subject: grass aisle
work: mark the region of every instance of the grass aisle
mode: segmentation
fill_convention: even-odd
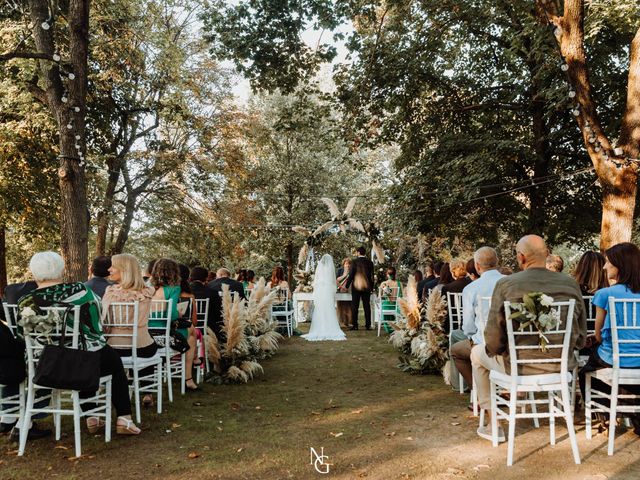
[[[640,476],[638,438],[630,432],[617,439],[615,457],[607,458],[602,434],[586,443],[582,426],[578,435],[583,462],[580,467],[573,464],[565,429],[558,427],[559,443],[554,449],[548,446],[548,428],[544,425],[538,432],[525,425],[518,429],[514,467],[507,469],[505,444],[496,449],[475,435],[477,421],[466,409],[468,397],[455,394],[437,376],[412,376],[397,370],[395,352],[385,339],[376,337],[374,331],[348,332],[347,342],[307,342],[298,337],[284,340],[277,355],[264,363],[265,372],[249,384],[217,386],[205,384],[200,392],[179,396],[160,416],[144,411],[141,438],[114,437],[109,445],[101,438],[83,434],[83,458],[73,459],[71,424],[67,418],[62,428],[66,435],[58,444],[52,440],[41,440],[29,444],[25,458],[17,458],[6,436],[0,440],[0,479],[77,478],[255,479],[358,478],[515,478],[535,472],[535,478],[581,479],[636,478]],[[323,450],[331,466],[329,475],[318,475],[310,464],[310,447]]]

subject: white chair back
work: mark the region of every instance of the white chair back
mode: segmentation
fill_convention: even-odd
[[[493,297],[487,296],[484,297],[479,295],[477,297],[476,322],[478,328],[478,332],[484,339],[484,329],[485,329],[489,313],[491,306],[491,298]]]
[[[586,311],[587,325],[587,334],[594,334],[595,332],[596,306],[593,303],[593,298],[595,298],[592,295],[588,296],[583,296]]]
[[[394,314],[399,312],[399,304],[397,300],[399,299],[399,287],[389,287],[385,289],[385,292],[383,292],[383,288],[379,289],[379,296],[380,302],[381,314]],[[385,302],[389,302],[386,305]]]
[[[569,354],[573,354],[569,349],[575,305],[575,299],[562,302],[554,302],[551,308],[559,312],[560,318],[557,327],[546,332],[545,335],[548,341],[546,354],[540,351],[539,340],[539,333],[532,324],[522,330],[514,328],[514,321],[510,320],[511,312],[511,304],[508,300],[504,302],[510,360],[511,374],[513,378],[520,373],[520,366],[528,366],[558,364],[560,372],[563,377],[567,375]]]
[[[18,309],[18,305],[14,304],[7,304],[6,302],[2,302],[5,318],[6,323],[13,333],[15,333],[17,327]]]
[[[108,310],[103,314],[102,323],[104,330],[106,339],[112,338],[118,339],[117,344],[114,348],[130,348],[132,352],[131,356],[135,359],[137,355],[138,326],[139,322],[139,304],[136,300],[135,302],[114,302],[110,304]],[[120,329],[120,333],[113,333],[114,328]]]
[[[609,296],[609,306],[610,324],[612,340],[613,364],[614,372],[620,368],[620,362],[621,358],[640,358],[640,315],[637,313],[640,308],[640,299],[616,299]],[[620,353],[620,344],[625,345],[625,353]]]
[[[173,300],[161,300],[156,299],[152,300],[148,318],[150,322],[156,323],[160,326],[150,326],[149,329],[151,334],[157,338],[161,338],[160,343],[164,342],[163,346],[169,347],[170,343],[171,315]]]
[[[288,289],[278,289],[277,293],[276,300],[271,307],[272,312],[279,312],[284,310],[288,310],[288,304],[290,297],[290,293]]]
[[[206,335],[206,330],[208,322],[208,318],[210,299],[209,298],[205,298],[201,299],[195,299],[196,306],[197,328],[202,331],[203,335]]]
[[[462,293],[447,292],[447,305],[449,321],[449,327],[451,332],[462,327],[463,315],[462,297]]]

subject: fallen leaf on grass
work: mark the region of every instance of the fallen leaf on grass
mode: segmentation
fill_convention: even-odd
[[[359,410],[355,410],[349,413],[353,414],[359,414],[363,413],[363,409],[357,409]]]
[[[395,430],[394,432],[385,433],[385,436],[392,437],[396,435],[396,434]]]
[[[11,450],[13,451],[9,451],[8,450],[7,455],[16,455],[18,454],[18,450]]]
[[[477,472],[481,469],[486,468],[484,469],[489,469],[490,467],[489,465],[483,464],[479,464],[472,469]]]
[[[261,406],[257,406],[256,405],[255,410],[261,410]]]
[[[230,406],[231,409],[235,411],[240,410],[241,406],[239,403],[235,402],[231,402],[229,406]]]
[[[218,426],[217,428],[219,431],[223,431],[223,428]]]
[[[336,433],[330,432],[330,435],[334,437],[335,438],[341,437],[343,434],[343,432],[340,432]]]
[[[321,412],[313,411],[311,411],[311,414],[314,415],[321,415]]]
[[[188,458],[193,459],[195,459],[201,456],[199,453],[195,452],[191,452],[188,454]]]
[[[451,467],[447,469],[447,473],[455,475],[460,475],[464,473],[465,472],[461,469]]]
[[[406,437],[406,440],[412,441],[414,439],[411,437]]]
[[[451,425],[454,426],[458,426],[462,424],[459,422],[452,422]]]
[[[415,391],[414,390],[413,388],[408,388],[407,390],[411,392]]]
[[[172,429],[176,429],[182,426],[180,425],[182,424],[172,423],[171,427]]]
[[[274,417],[275,415],[275,417],[279,417],[282,415],[279,413],[275,413]]]
[[[69,447],[61,445],[57,445],[53,448],[56,449],[68,450],[69,448]]]
[[[241,448],[239,448],[237,449],[237,453],[241,453],[243,450],[242,446]]]
[[[192,405],[195,406],[202,406],[204,405],[200,402],[193,402]]]

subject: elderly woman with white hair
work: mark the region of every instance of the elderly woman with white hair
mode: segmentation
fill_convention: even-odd
[[[100,376],[112,375],[112,400],[118,416],[116,424],[118,434],[129,435],[138,435],[142,431],[132,422],[128,382],[120,357],[107,343],[103,333],[100,321],[100,301],[93,292],[81,283],[63,283],[64,261],[60,255],[54,252],[38,252],[30,260],[30,269],[38,288],[20,299],[18,303],[20,312],[28,306],[37,312],[43,307],[69,304],[80,306],[81,327],[87,342],[87,350],[100,352]],[[104,427],[104,422],[97,417],[87,417],[87,426],[91,434]],[[96,392],[80,392],[80,398],[89,398]],[[82,405],[83,410],[92,410],[94,406],[86,403]]]

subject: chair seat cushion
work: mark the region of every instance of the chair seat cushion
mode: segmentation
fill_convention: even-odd
[[[561,373],[554,373],[534,375],[522,375],[514,376],[495,370],[491,370],[490,375],[490,380],[496,384],[504,388],[509,388],[515,378],[516,385],[523,387],[542,388],[547,390],[551,390],[560,386],[562,380]],[[567,381],[569,384],[572,380],[572,376],[570,372],[567,372]]]

